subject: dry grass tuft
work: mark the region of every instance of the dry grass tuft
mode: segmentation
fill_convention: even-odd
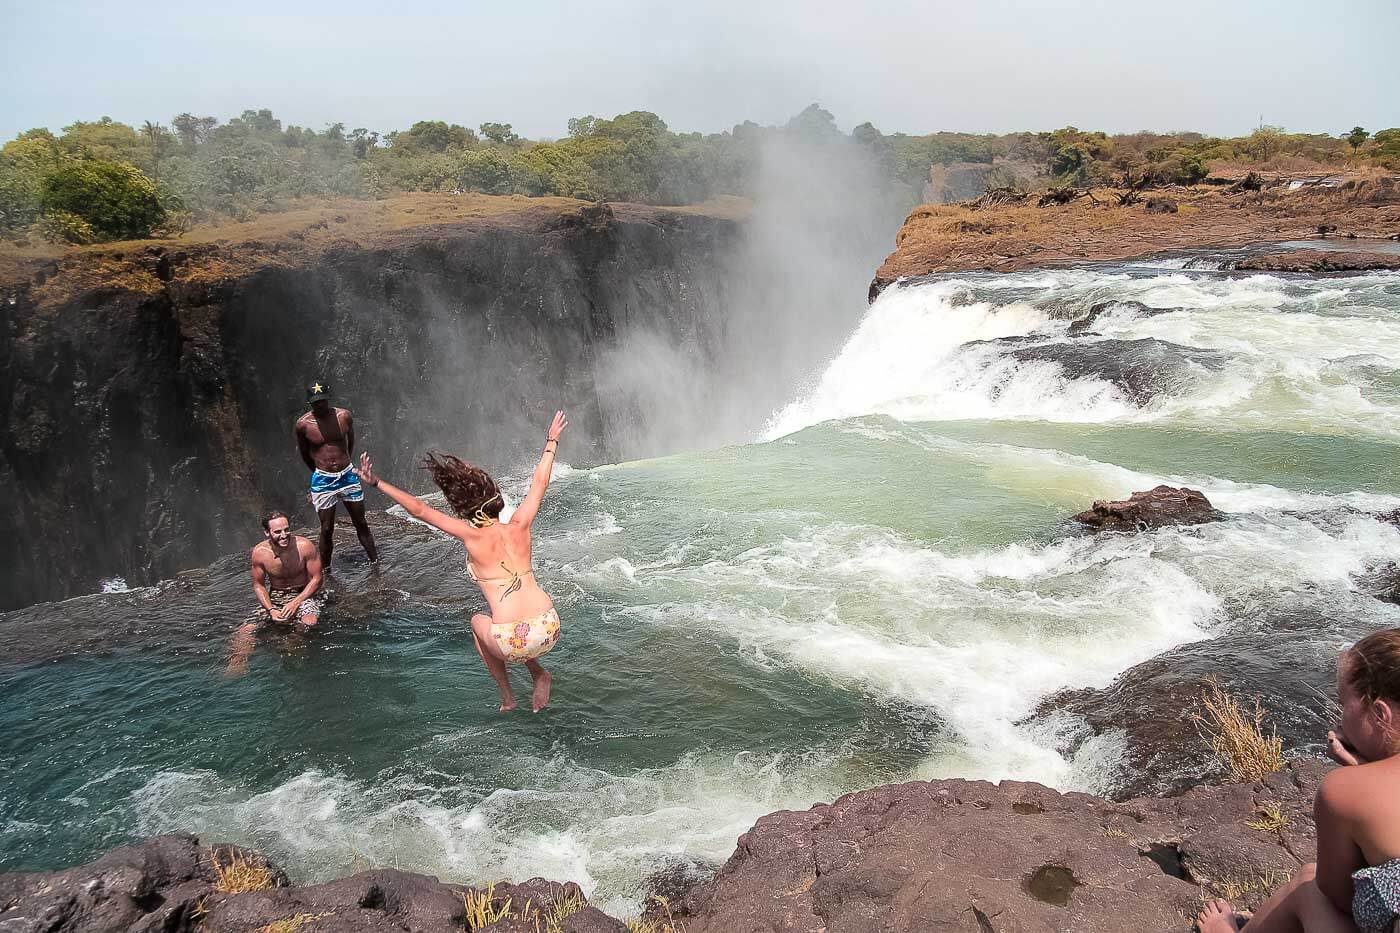
[[[629,933],[687,933],[684,923],[674,918],[668,901],[664,896],[652,896],[652,901],[665,912],[665,918],[639,918],[628,921],[626,925]]]
[[[1223,898],[1238,907],[1244,905],[1255,907],[1264,901],[1276,889],[1291,879],[1287,872],[1270,871],[1261,875],[1210,883],[1211,897]],[[1202,892],[1202,900],[1207,899],[1206,893]]]
[[[537,933],[561,933],[563,923],[567,918],[581,909],[585,904],[584,898],[578,893],[555,899],[547,910],[542,912],[532,907],[530,916],[525,919],[534,919]]]
[[[509,918],[511,914],[511,899],[507,898],[497,907],[493,883],[483,891],[470,890],[464,894],[465,916],[468,931],[480,929],[498,920]]]
[[[1289,825],[1288,817],[1276,806],[1271,804],[1264,804],[1256,807],[1256,819],[1244,822],[1246,826],[1259,831],[1272,832],[1277,832]]]
[[[221,893],[234,894],[263,890],[273,887],[274,880],[272,873],[265,865],[245,858],[236,852],[230,852],[228,864],[221,862],[217,856],[213,856],[211,862],[215,878],[215,890]]]
[[[1115,826],[1111,827],[1104,827],[1102,833],[1105,837],[1117,839],[1128,839],[1128,833],[1120,827]]]
[[[322,914],[300,913],[291,918],[275,921],[260,928],[256,933],[298,933],[304,925],[326,915]]]
[[[1217,758],[1238,782],[1258,782],[1267,774],[1276,772],[1283,767],[1282,743],[1275,730],[1265,734],[1263,725],[1264,711],[1261,701],[1256,696],[1252,710],[1246,709],[1214,680],[1210,680],[1200,699],[1201,710],[1191,715],[1202,738],[1208,742]]]

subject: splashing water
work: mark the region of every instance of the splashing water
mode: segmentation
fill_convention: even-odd
[[[563,644],[546,661],[556,674],[555,707],[542,716],[500,715],[463,623],[480,602],[463,575],[460,546],[396,513],[375,515],[385,566],[374,576],[348,540],[337,551],[337,594],[313,638],[266,634],[245,678],[222,677],[227,637],[253,605],[238,557],[166,584],[30,608],[2,617],[7,647],[0,665],[0,869],[58,867],[144,833],[184,830],[261,847],[304,881],[383,864],[470,882],[540,874],[579,881],[607,909],[635,908],[649,873],[679,862],[720,863],[756,816],[882,782],[949,775],[1030,779],[1089,791],[1106,786],[1123,748],[1111,734],[1061,755],[1036,705],[1060,687],[1104,686],[1125,669],[1181,645],[1242,632],[1261,640],[1308,623],[1317,664],[1359,630],[1400,622],[1398,609],[1360,592],[1355,579],[1400,549],[1400,532],[1367,513],[1400,506],[1400,277],[1238,277],[1179,267],[1115,267],[958,278],[886,291],[814,385],[772,417],[762,443],[581,471],[560,468],[540,520],[535,569],[565,618]],[[1075,535],[1061,522],[1097,498],[1122,496],[1164,481],[1201,488],[1230,520],[1130,537]],[[1100,302],[1114,302],[1084,328],[1070,329]]]

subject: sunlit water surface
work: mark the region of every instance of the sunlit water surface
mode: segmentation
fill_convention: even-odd
[[[556,675],[554,705],[542,715],[496,713],[494,689],[471,648],[464,620],[480,605],[455,544],[393,512],[376,517],[385,567],[372,576],[346,528],[336,557],[336,599],[315,635],[265,634],[245,677],[225,677],[228,636],[253,605],[240,556],[157,587],[109,592],[0,617],[0,869],[59,867],[138,836],[177,830],[254,845],[301,880],[327,879],[367,866],[393,866],[465,881],[541,876],[577,880],[608,908],[631,910],[654,870],[724,860],[755,817],[879,783],[931,776],[1017,777],[1094,791],[1110,781],[1122,751],[1108,735],[1064,757],[1031,711],[1062,686],[1104,686],[1125,669],[1173,647],[1245,629],[1266,640],[1280,619],[1328,619],[1309,630],[1308,650],[1323,658],[1363,630],[1400,623],[1400,610],[1361,591],[1356,578],[1400,554],[1400,532],[1367,514],[1400,506],[1400,275],[1318,279],[1228,275],[1166,263],[971,277],[890,290],[874,304],[840,356],[748,446],[579,471],[561,468],[539,522],[536,573],[558,603],[566,634],[547,662]],[[1165,482],[1192,484],[1231,516],[1226,523],[1131,536],[1081,536],[1063,520],[1097,500]],[[1148,347],[1156,360],[1146,400],[1099,371],[1067,368],[1056,355],[1101,344],[1108,355]],[[1176,310],[1154,315],[1126,305],[1101,315],[1089,336],[1068,336],[1068,319],[1109,298]]]

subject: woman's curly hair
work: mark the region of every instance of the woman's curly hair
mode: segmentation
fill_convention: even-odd
[[[499,516],[504,504],[497,484],[486,471],[455,456],[430,450],[423,459],[423,467],[430,472],[434,481],[458,516],[471,522],[480,514],[495,521]]]

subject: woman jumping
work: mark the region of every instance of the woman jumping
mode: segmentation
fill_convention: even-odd
[[[561,624],[550,597],[539,587],[530,568],[532,552],[531,527],[549,482],[560,435],[568,423],[562,410],[554,415],[542,455],[525,498],[507,521],[499,521],[504,504],[499,488],[489,473],[454,456],[430,452],[423,463],[460,519],[442,513],[376,475],[368,451],[361,454],[359,474],[363,484],[382,490],[413,517],[462,540],[467,552],[466,567],[486,598],[491,613],[474,615],[470,621],[476,648],[498,688],[502,713],[516,708],[508,677],[506,663],[524,663],[533,679],[533,712],[538,712],[549,703],[552,677],[537,660],[558,644]]]

